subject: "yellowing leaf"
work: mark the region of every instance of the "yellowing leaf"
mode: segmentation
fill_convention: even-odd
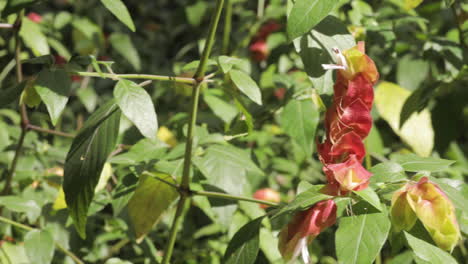
[[[65,199],[65,195],[62,187],[61,189],[60,187],[58,195],[56,199],[53,204],[53,210],[59,210],[67,208],[66,202]]]
[[[173,147],[177,144],[177,140],[174,135],[167,127],[163,126],[161,126],[158,131],[157,134],[157,138],[172,147]]]
[[[163,182],[164,181],[176,184],[174,179],[166,174],[158,173],[154,175],[162,180],[158,180],[147,175],[140,176],[140,180],[134,194],[128,204],[128,212],[132,223],[133,223],[135,234],[137,239],[137,243],[141,242],[145,236],[153,227],[158,221],[160,217],[164,212],[178,196],[177,190],[173,187]]]
[[[415,8],[420,5],[423,1],[424,0],[404,0],[404,7],[406,10],[410,10]]]
[[[387,82],[382,82],[377,87],[375,95],[375,103],[381,117],[388,122],[391,127],[396,134],[401,137],[403,141],[411,147],[415,153],[421,156],[426,157],[431,154],[434,144],[434,133],[431,121],[431,116],[429,111],[425,109],[419,113],[414,113],[403,126],[399,128],[401,110],[406,100],[411,92],[393,83]]]

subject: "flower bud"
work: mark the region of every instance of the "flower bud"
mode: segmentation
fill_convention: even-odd
[[[27,18],[36,23],[41,23],[42,19],[42,16],[34,12],[30,12],[29,14],[28,12]]]
[[[264,188],[256,191],[253,195],[254,198],[256,199],[278,203],[280,202],[280,194],[276,191],[270,188]],[[262,204],[260,204],[260,207],[264,209],[268,207],[268,205]]]
[[[336,222],[336,212],[337,208],[335,202],[332,200],[326,200],[317,203],[308,210],[296,213],[290,223],[281,230],[279,237],[279,250],[286,261],[290,261],[298,257],[302,252],[302,257],[305,263],[309,262],[308,244],[312,242],[319,234]]]
[[[452,250],[458,242],[460,238],[460,231],[456,219],[454,206],[442,190],[434,183],[429,181],[427,177],[422,177],[418,183],[413,182],[408,184],[401,190],[394,194],[392,201],[392,207],[391,211],[393,223],[397,230],[403,229],[408,230],[414,225],[415,217],[420,220],[438,247],[448,251]]]

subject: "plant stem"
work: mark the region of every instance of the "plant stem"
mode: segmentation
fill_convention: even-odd
[[[258,18],[262,18],[264,14],[265,4],[265,0],[258,0],[257,11],[257,16]]]
[[[199,81],[204,77],[207,63],[215,40],[215,35],[219,21],[222,10],[224,4],[224,0],[217,0],[216,4],[215,13],[214,12],[210,23],[209,30],[207,40],[203,51],[199,66],[195,75],[194,78],[198,80]]]
[[[37,131],[44,133],[51,134],[59,136],[67,137],[72,138],[76,137],[75,136],[75,135],[68,133],[63,132],[55,130],[47,129],[37,126],[29,124],[27,126],[28,130],[29,129]]]
[[[87,72],[70,72],[70,74],[75,75],[77,75],[87,77],[95,77],[115,79],[144,79],[149,80],[170,81],[188,84],[195,84],[198,82],[193,78],[180,77],[166,76],[159,75],[141,74],[117,74],[107,73]]]
[[[19,228],[29,231],[35,230],[35,228],[22,224],[7,218],[0,216],[0,222],[4,222],[5,223],[10,224]],[[70,251],[66,249],[59,243],[55,241],[54,242],[55,246],[61,251],[65,254],[71,258],[75,261],[75,263],[81,264],[85,264],[79,258]]]
[[[229,194],[217,192],[197,191],[193,191],[193,195],[197,195],[209,197],[224,199],[228,200],[243,201],[256,203],[258,204],[262,204],[270,206],[274,206],[279,205],[276,203],[247,197],[231,195]]]
[[[25,137],[27,132],[27,126],[29,122],[25,105],[21,103],[20,107],[21,117],[21,132],[18,143],[15,150],[15,154],[10,167],[6,176],[6,179],[4,187],[1,193],[3,195],[7,195],[11,189],[11,185],[14,173],[15,173],[21,150],[23,146]],[[14,36],[15,42],[15,52],[16,70],[16,74],[17,82],[19,83],[23,80],[21,58],[20,59],[21,51],[21,44],[20,39],[19,32],[21,28],[21,22],[24,15],[24,11],[21,11],[18,15],[15,22],[14,26],[15,30]]]
[[[224,22],[223,39],[222,50],[222,54],[229,54],[230,34],[231,34],[232,24],[232,5],[231,0],[225,0],[225,17]]]
[[[194,129],[196,122],[198,110],[198,105],[200,90],[204,82],[206,66],[215,40],[215,35],[217,28],[224,3],[224,0],[217,0],[215,11],[212,16],[209,28],[208,35],[199,65],[195,75],[194,76],[196,83],[192,92],[190,119],[187,136],[184,159],[184,166],[180,190],[180,198],[178,202],[177,209],[172,223],[169,240],[165,249],[165,253],[161,264],[169,264],[172,254],[178,230],[183,220],[183,213],[185,206],[189,201],[190,189],[190,175]]]

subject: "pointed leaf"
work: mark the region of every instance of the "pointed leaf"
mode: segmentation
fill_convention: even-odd
[[[224,257],[224,263],[231,264],[251,264],[255,263],[256,258],[258,254],[259,248],[259,238],[261,223],[264,217],[262,216],[246,224],[239,229],[233,237],[230,242],[226,250]]]
[[[409,245],[413,251],[416,258],[422,260],[422,263],[441,264],[456,264],[457,262],[450,254],[437,247],[426,242],[425,241],[415,237],[407,232],[404,232],[405,237]]]
[[[45,230],[30,230],[25,236],[24,240],[26,253],[31,262],[37,264],[48,264],[52,261],[54,253],[54,249],[55,249],[53,236],[49,232]]]
[[[334,7],[338,2],[338,0],[297,0],[294,5],[289,15],[287,23],[287,33],[290,40],[292,40],[308,32],[331,12]]]
[[[105,163],[109,155],[114,149],[117,141],[120,119],[120,111],[114,101],[110,101],[101,107],[85,122],[84,126],[74,139],[65,161],[63,187],[68,208],[77,230],[82,238],[86,238],[86,220],[89,207],[93,198],[95,189]]]
[[[378,196],[372,188],[366,188],[366,189],[358,191],[352,191],[360,197],[365,201],[366,201],[380,211],[382,210],[380,200]]]
[[[178,196],[177,190],[163,181],[169,182],[173,184],[176,184],[175,180],[169,175],[160,173],[154,175],[161,180],[156,179],[144,174],[140,176],[140,180],[134,194],[128,203],[128,212],[133,225],[138,243],[142,241],[145,236],[153,227],[158,221],[160,217],[164,212]]]
[[[241,71],[232,69],[229,72],[231,79],[237,88],[248,97],[253,101],[259,105],[263,105],[262,104],[261,92],[260,89],[256,83],[250,76],[245,73]]]
[[[213,145],[206,150],[206,154],[202,157],[194,160],[195,164],[202,173],[209,181],[210,184],[219,188],[231,194],[242,194],[244,189],[244,185],[246,182],[246,173],[249,171],[258,174],[264,174],[251,160],[248,153],[229,145]]]
[[[386,211],[379,213],[371,213],[345,217],[341,217],[335,236],[337,257],[339,262],[345,264],[370,264],[374,261],[381,249],[387,239],[391,224]]]
[[[136,126],[143,135],[148,138],[155,139],[158,127],[157,119],[154,106],[150,96],[142,87],[131,81],[127,80],[120,80],[115,87],[114,94],[117,103],[125,116],[136,125]]]
[[[45,69],[40,72],[35,84],[35,88],[40,97],[46,106],[48,110],[53,125],[55,126],[58,120],[68,101],[69,92],[71,85],[70,79],[67,73],[62,69]]]
[[[285,107],[281,115],[281,125],[284,130],[291,138],[297,142],[307,156],[311,156],[315,138],[315,133],[319,120],[319,112],[311,100],[296,100],[292,99]]]
[[[131,40],[129,35],[121,33],[113,33],[109,38],[111,44],[113,48],[129,62],[137,71],[141,71],[141,63],[139,55],[137,50],[133,44]]]
[[[102,4],[113,14],[132,31],[135,32],[135,27],[133,21],[129,12],[127,8],[124,3],[120,0],[101,0]]]
[[[392,159],[403,167],[407,171],[413,172],[426,171],[436,172],[437,171],[443,171],[448,169],[450,165],[454,163],[455,161],[437,158],[429,157],[420,157],[416,155],[412,154],[400,155],[402,154],[396,154],[392,156]]]
[[[294,200],[293,200],[288,204],[282,207],[278,208],[276,212],[271,216],[272,219],[284,214],[289,213],[300,210],[304,210],[310,207],[316,203],[320,201],[330,199],[334,197],[319,192],[321,186],[314,186],[296,196]]]

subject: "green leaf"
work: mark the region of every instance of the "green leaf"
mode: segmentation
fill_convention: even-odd
[[[260,231],[261,223],[264,217],[262,216],[246,224],[239,229],[230,241],[225,253],[223,263],[232,264],[251,264],[255,263],[256,258],[258,254],[259,248],[259,235]]]
[[[5,7],[1,13],[2,17],[5,18],[11,14],[16,13],[21,10],[27,7],[31,6],[36,3],[40,1],[38,0],[8,0],[5,6]]]
[[[120,0],[101,0],[102,4],[113,14],[132,31],[135,32],[135,27],[133,21],[129,12],[127,8],[124,3]]]
[[[373,125],[368,136],[366,137],[364,141],[366,150],[368,153],[373,153],[377,154],[384,155],[384,146],[382,138],[379,131],[375,125]]]
[[[74,139],[71,147],[67,155],[64,168],[64,177],[63,188],[70,215],[80,236],[86,238],[86,221],[88,210],[94,195],[95,188],[98,182],[104,165],[109,155],[114,149],[117,142],[121,113],[113,99],[101,107],[85,122],[84,126]]]
[[[332,48],[336,47],[343,51],[353,47],[356,45],[354,38],[348,31],[347,26],[340,20],[333,16],[326,16],[311,32],[311,33],[298,39],[294,43],[297,51],[301,57],[304,64],[304,68],[315,88],[321,94],[333,94],[333,76],[332,71],[327,71],[323,69],[322,64],[329,64],[335,60],[335,56],[332,52]]]
[[[421,239],[417,238],[406,232],[404,232],[405,237],[409,245],[413,251],[416,258],[422,260],[422,263],[441,264],[457,264],[457,262],[451,255],[439,248],[428,243]],[[417,263],[421,263],[418,260]]]
[[[0,252],[0,263],[6,263],[11,264],[13,259],[16,263],[22,263],[27,264],[31,263],[27,256],[23,245],[19,243],[14,244],[9,242],[3,241],[2,242],[2,246]]]
[[[224,56],[224,55],[218,57],[218,63],[224,74],[226,74],[231,70],[233,66],[237,65],[241,65],[243,62],[241,59],[232,57]]]
[[[323,194],[318,191],[320,190],[319,186],[314,186],[306,191],[302,192],[298,195],[290,203],[285,206],[278,208],[276,212],[272,215],[272,219],[277,217],[286,213],[290,213],[296,211],[301,211],[306,209],[310,207],[316,203],[323,200],[331,199],[334,197],[327,195]]]
[[[28,199],[15,196],[4,196],[0,197],[0,206],[4,207],[11,211],[16,212],[26,213],[28,219],[31,223],[35,222],[38,217],[39,217],[41,213],[41,209],[37,203],[36,201]]]
[[[339,0],[297,0],[294,5],[289,15],[287,22],[287,33],[290,40],[292,40],[308,32],[330,13],[335,6]]]
[[[247,172],[252,172],[256,174],[264,174],[252,161],[248,153],[230,145],[212,145],[206,149],[206,154],[201,158],[194,159],[194,162],[197,167],[208,180],[210,184],[219,188],[229,193],[238,195],[243,193],[244,187],[246,183],[246,176]]]
[[[45,230],[31,230],[25,235],[24,240],[26,253],[31,262],[31,263],[44,264],[48,264],[52,261],[54,253],[54,249],[55,249],[53,236],[49,232]]]
[[[382,211],[382,209],[379,197],[378,196],[372,188],[366,188],[366,189],[358,191],[353,191],[353,192],[365,201],[366,201],[370,204],[375,208],[380,211]]]
[[[202,1],[199,1],[195,3],[195,4],[187,6],[185,9],[186,16],[188,21],[191,25],[196,27],[200,25],[204,16],[205,15],[208,8],[208,6],[206,2]]]
[[[4,90],[1,90],[0,92],[2,95],[0,98],[0,108],[1,108],[11,103],[17,99],[21,94],[25,88],[27,83],[28,82],[24,81],[22,82],[17,84]]]
[[[204,92],[203,97],[204,100],[211,109],[215,115],[222,119],[225,123],[229,123],[237,116],[238,112],[237,108],[233,105],[223,100],[219,97],[218,97],[211,89]]]
[[[231,79],[237,88],[248,97],[253,101],[259,105],[263,105],[262,104],[261,92],[260,89],[256,83],[250,76],[243,72],[238,70],[230,70],[229,74],[230,74]]]
[[[286,133],[294,140],[295,140],[307,156],[311,156],[314,144],[315,137],[315,133],[319,120],[320,115],[318,109],[316,108],[311,100],[295,100],[293,99],[285,106],[281,114],[280,119],[281,126]]]
[[[400,121],[400,114],[405,101],[409,97],[410,92],[393,83],[387,82],[381,82],[376,89],[375,98],[375,104],[378,111],[383,119],[388,122],[393,131],[405,142],[411,147],[416,154],[426,157],[431,154],[434,144],[434,132],[431,121],[431,113],[426,109],[417,114],[413,114],[405,123],[401,128],[399,127]]]
[[[387,238],[390,230],[391,224],[386,211],[379,213],[371,213],[345,217],[341,218],[335,235],[336,247],[336,252],[339,263],[348,264],[372,264],[379,253]]]
[[[25,17],[22,21],[22,25],[19,33],[23,40],[26,46],[32,50],[35,56],[48,55],[50,51],[46,36],[42,32],[40,26],[36,23],[30,20],[29,18]]]
[[[385,163],[380,163],[374,166],[369,170],[373,174],[370,180],[371,184],[376,183],[381,183],[379,182],[385,183],[394,182],[402,180],[407,179],[404,169],[400,164],[393,162],[383,162]]]
[[[398,60],[396,76],[398,84],[408,90],[413,91],[417,89],[420,85],[427,77],[429,70],[429,62],[419,59],[412,58],[412,57],[408,55],[403,57]]]
[[[176,184],[175,180],[170,175],[158,173],[154,176],[162,180],[159,180],[145,174],[141,175],[139,182],[134,194],[128,203],[128,212],[134,228],[137,241],[139,243],[143,240],[146,234],[151,231],[154,225],[157,223],[164,211],[168,209],[172,202],[176,200],[178,196],[177,190],[173,187],[163,182],[164,181]]]
[[[53,125],[55,126],[68,101],[69,91],[70,91],[71,83],[70,79],[67,73],[62,69],[45,69],[40,72],[35,84],[35,88],[40,97],[46,106],[48,110]]]
[[[401,111],[400,116],[400,129],[409,118],[415,112],[419,112],[426,108],[431,98],[434,94],[434,90],[439,87],[439,83],[436,82],[429,85],[425,85],[421,87],[416,90],[406,99]]]
[[[400,154],[396,154],[392,156],[393,160],[398,163],[407,171],[413,172],[426,171],[434,172],[439,171],[443,171],[449,168],[449,166],[455,162],[455,161],[437,158],[431,157],[424,158],[413,154],[406,154],[404,155]]]
[[[109,40],[113,48],[129,62],[137,71],[141,71],[141,63],[139,55],[137,50],[133,44],[129,36],[129,35],[121,33],[113,33],[109,38]]]
[[[139,130],[145,137],[153,139],[156,137],[158,126],[157,118],[154,106],[150,96],[140,85],[128,80],[120,80],[114,88],[114,95],[117,103],[125,116],[136,125]]]

